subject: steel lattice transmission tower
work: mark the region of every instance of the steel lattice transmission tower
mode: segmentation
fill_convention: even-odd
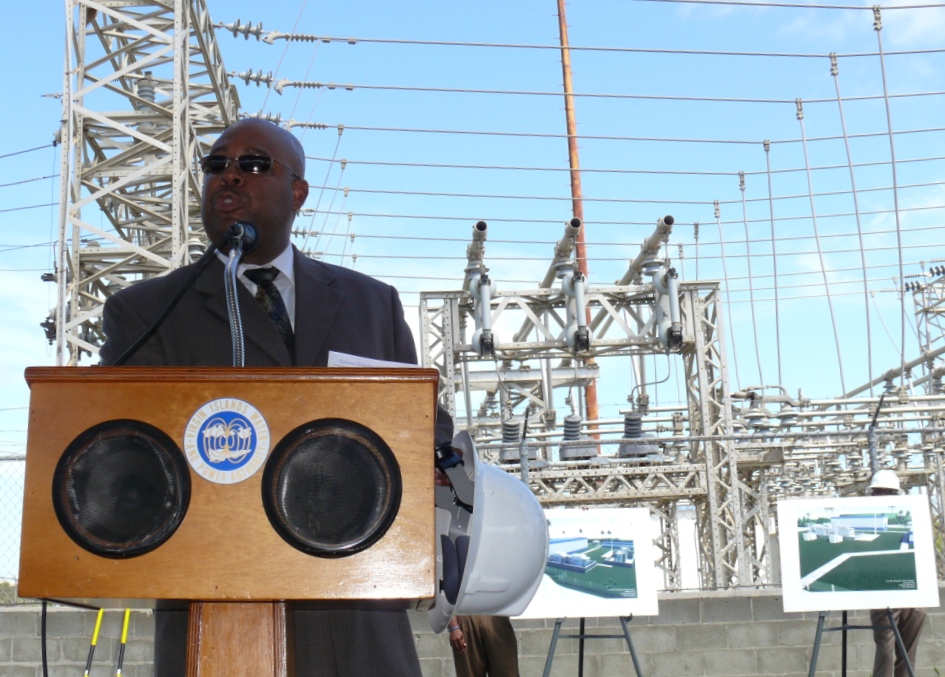
[[[204,0],[134,1],[100,3],[89,0],[67,0],[66,70],[64,82],[61,139],[61,169],[60,224],[56,273],[58,304],[44,324],[49,340],[55,341],[58,364],[75,365],[84,356],[95,356],[102,341],[101,318],[104,301],[112,294],[140,279],[160,275],[189,262],[205,243],[198,216],[199,175],[195,160],[204,153],[209,139],[235,120],[239,103],[235,89],[228,82]]]

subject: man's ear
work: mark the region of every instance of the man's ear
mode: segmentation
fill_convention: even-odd
[[[293,207],[294,211],[299,211],[306,201],[309,191],[309,184],[303,179],[298,179],[293,182],[292,190],[293,192]]]

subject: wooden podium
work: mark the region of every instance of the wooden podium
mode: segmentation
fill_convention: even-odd
[[[49,599],[109,600],[117,606],[147,606],[160,599],[190,601],[188,677],[263,675],[289,677],[293,674],[292,613],[286,602],[308,600],[330,606],[405,608],[435,597],[436,562],[433,482],[433,458],[437,371],[417,369],[333,369],[123,368],[29,368],[25,374],[31,390],[19,586],[20,596]],[[311,451],[295,451],[293,440],[311,438],[325,421],[366,430],[394,455],[398,504],[380,530],[355,548],[313,554],[308,541],[320,542],[320,527],[302,524],[302,547],[277,529],[266,501],[293,503],[282,494],[302,488],[296,504],[323,501],[330,517],[337,501],[308,486],[326,486],[321,475],[309,482],[304,474],[277,486],[263,484],[298,458],[316,455]],[[145,502],[157,489],[139,487],[151,481],[133,477],[137,467],[119,468],[114,476],[132,475],[130,480],[94,476],[119,456],[100,447],[116,426],[119,431],[139,424],[160,441],[166,437],[184,459],[181,486],[189,484],[189,497],[176,487],[178,522],[161,540],[127,554],[97,549],[99,541],[126,527],[124,517],[108,525],[111,487],[123,486],[124,503]],[[325,491],[345,501],[345,486],[360,488],[362,474],[352,475],[344,460],[328,473],[344,482]],[[213,460],[228,454],[230,472],[216,471]],[[246,461],[246,450],[252,441],[254,460]],[[93,504],[94,517],[83,516],[87,504]],[[220,410],[235,418],[216,420]],[[93,503],[105,495],[104,508]],[[109,444],[124,445],[121,435]]]

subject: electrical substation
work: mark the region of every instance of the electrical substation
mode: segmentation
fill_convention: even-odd
[[[907,489],[930,497],[939,576],[945,575],[945,362],[945,267],[935,261],[937,247],[907,253],[925,264],[896,280],[903,320],[916,328],[915,336],[902,335],[901,358],[870,372],[868,380],[828,393],[784,384],[788,365],[766,370],[764,383],[733,378],[731,288],[705,264],[698,275],[699,223],[663,204],[636,206],[648,215],[621,240],[622,274],[605,280],[582,267],[584,239],[593,240],[594,222],[575,211],[547,226],[540,255],[517,280],[504,279],[490,253],[500,221],[486,214],[452,223],[454,261],[440,266],[461,284],[427,281],[407,309],[416,314],[421,365],[440,372],[440,402],[473,437],[482,458],[525,481],[544,507],[648,507],[658,525],[657,559],[665,590],[775,587],[779,584],[776,503],[786,497],[862,494],[874,469],[894,468]],[[243,115],[241,88],[334,89],[344,86],[282,79],[262,72],[229,70],[221,55],[221,40],[322,45],[338,39],[264,30],[261,24],[215,23],[204,0],[100,3],[67,1],[68,70],[63,81],[61,143],[61,215],[55,271],[44,278],[57,289],[57,303],[43,323],[61,366],[93,365],[103,340],[101,317],[104,300],[122,288],[194,261],[206,244],[199,215],[200,159],[220,132]],[[347,128],[258,112],[280,125],[341,137]],[[668,370],[677,375],[682,397],[676,402],[657,400],[653,391]],[[603,415],[596,401],[608,378],[622,405]],[[824,354],[832,356],[829,323],[811,330]],[[695,524],[695,548],[690,556],[680,528],[684,518]],[[867,284],[865,266],[858,293],[864,296],[889,282]],[[683,580],[686,566],[695,567],[695,586]],[[763,350],[781,351],[781,334]],[[327,210],[310,202],[304,215]],[[830,283],[816,293],[830,301]],[[311,235],[300,225],[298,246]],[[349,210],[329,207],[344,220]]]

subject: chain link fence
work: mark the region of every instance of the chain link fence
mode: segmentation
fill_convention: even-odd
[[[21,454],[0,456],[0,605],[11,605],[25,602],[16,597],[16,587],[17,583],[25,467],[25,456]]]

